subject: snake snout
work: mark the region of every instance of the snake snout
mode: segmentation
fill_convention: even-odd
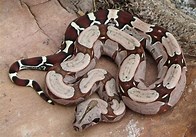
[[[74,125],[73,127],[75,131],[80,131],[80,128]]]

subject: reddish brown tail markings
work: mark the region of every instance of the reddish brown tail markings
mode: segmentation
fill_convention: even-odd
[[[29,82],[29,80],[27,79],[20,79],[15,76],[12,78],[12,79],[16,85],[23,86],[27,86]]]
[[[60,53],[48,56],[47,55],[47,59],[46,63],[53,64],[59,63],[63,61],[64,59],[70,55],[70,53],[68,53],[60,52]]]
[[[35,89],[37,91],[42,91],[42,90],[39,84],[35,81],[32,82],[33,89]]]
[[[36,58],[32,58],[21,60],[21,63],[24,65],[28,65],[35,66],[39,65],[42,61],[42,58],[40,57],[34,57]]]
[[[18,61],[14,63],[13,63],[10,68],[9,71],[9,73],[14,73],[19,71],[19,65]]]

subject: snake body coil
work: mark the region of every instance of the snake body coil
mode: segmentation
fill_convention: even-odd
[[[10,68],[9,75],[11,80],[16,84],[22,86],[29,86],[35,89],[40,96],[49,103],[53,103],[52,101],[65,105],[78,104],[76,111],[76,118],[74,122],[74,126],[76,130],[82,130],[101,121],[112,122],[121,119],[125,113],[125,106],[141,114],[155,114],[164,112],[175,105],[180,98],[184,90],[186,83],[186,66],[183,54],[181,49],[173,35],[162,27],[145,23],[135,16],[127,12],[119,10],[110,9],[108,10],[102,10],[82,16],[71,22],[66,31],[64,40],[59,52],[53,55],[32,58],[16,61]],[[17,72],[26,69],[47,70],[46,78],[45,93],[36,81],[27,79],[25,80],[17,77]],[[149,86],[145,85],[144,80],[146,63],[145,50],[149,51],[154,59],[157,63],[158,73],[157,80]],[[107,71],[103,69],[95,68],[96,63],[102,55],[106,55],[113,59],[119,68],[117,78],[113,78]],[[96,91],[101,98],[96,98],[86,99]]]

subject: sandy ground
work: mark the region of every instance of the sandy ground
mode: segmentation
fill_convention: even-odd
[[[74,118],[74,107],[67,107],[59,105],[55,105],[53,106],[46,103],[35,93],[33,89],[25,87],[20,87],[15,85],[9,80],[8,75],[9,66],[15,61],[19,59],[52,54],[58,50],[60,44],[67,26],[72,20],[76,18],[76,15],[69,13],[55,0],[48,1],[42,0],[25,0],[25,2],[18,0],[1,0],[0,3],[0,137],[83,137],[120,137],[118,136],[127,137],[191,137],[196,136],[196,71],[196,67],[189,62],[188,61],[187,86],[185,92],[175,108],[164,114],[152,116],[146,116],[135,113],[130,110],[128,110],[124,118],[120,122],[112,123],[101,123],[82,132],[77,132],[73,130],[72,125]],[[23,71],[19,77],[36,79],[40,83],[43,88],[44,85],[44,80],[45,72],[35,71]],[[115,65],[111,62],[102,58],[97,67],[108,66],[106,70],[110,71],[114,76],[116,71]],[[155,68],[154,64],[151,60],[148,64],[149,71],[147,75],[149,76],[153,74]]]

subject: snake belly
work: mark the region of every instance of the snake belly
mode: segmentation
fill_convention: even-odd
[[[65,33],[65,37],[60,50],[54,55],[38,57],[16,61],[10,68],[9,75],[11,80],[16,84],[22,86],[29,86],[34,88],[43,99],[50,103],[54,102],[65,105],[78,104],[76,111],[76,116],[73,127],[77,130],[81,130],[93,125],[101,121],[109,122],[113,122],[122,118],[125,113],[125,106],[136,112],[143,114],[156,114],[164,112],[175,105],[179,100],[184,90],[186,83],[186,72],[187,70],[185,60],[181,48],[172,34],[160,26],[148,24],[142,21],[137,17],[127,12],[113,9],[99,10],[96,12],[90,13],[80,17],[71,22]],[[25,69],[31,69],[44,70],[48,71],[46,77],[45,91],[44,92],[36,81],[27,79],[26,80],[18,78],[17,72]],[[146,63],[145,50],[148,50],[157,63],[158,73],[157,79],[150,86],[146,86],[144,81],[145,79]],[[107,71],[103,69],[95,68],[96,63],[102,55],[106,55],[113,59],[119,69],[117,78],[113,78]],[[96,91],[101,98],[94,98],[88,99],[90,95]]]

